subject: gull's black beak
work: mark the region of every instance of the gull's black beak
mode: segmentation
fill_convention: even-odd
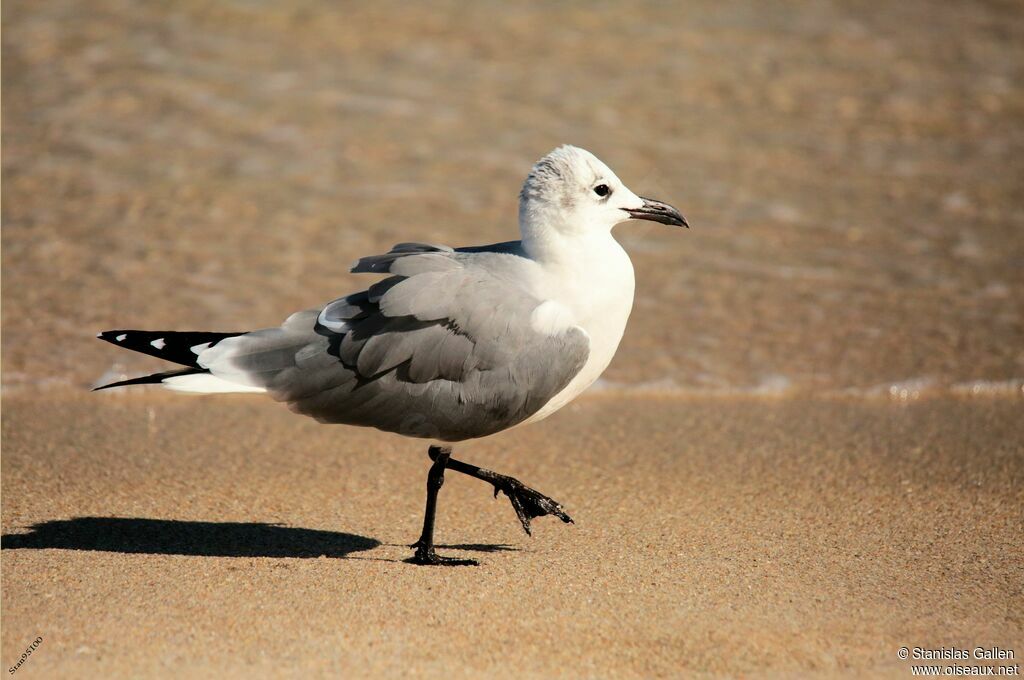
[[[654,221],[673,226],[680,226],[690,228],[685,219],[678,210],[670,205],[656,200],[640,197],[643,202],[642,208],[625,210],[634,219],[638,219]]]

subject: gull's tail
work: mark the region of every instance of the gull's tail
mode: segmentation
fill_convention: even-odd
[[[227,338],[243,335],[243,333],[113,330],[100,333],[97,337],[118,346],[186,366],[183,370],[157,373],[137,378],[120,381],[94,388],[98,390],[129,385],[159,383],[171,389],[189,392],[242,392],[265,391],[261,388],[229,381],[213,375],[198,363],[199,354]]]

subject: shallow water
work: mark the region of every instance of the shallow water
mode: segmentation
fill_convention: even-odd
[[[619,355],[595,390],[771,395],[804,392],[911,399],[937,392],[1021,396],[1024,371],[1024,17],[1012,4],[962,3],[955,7],[915,1],[882,8],[876,3],[693,3],[509,8],[501,4],[354,7],[312,2],[287,10],[274,3],[174,3],[173,7],[125,2],[5,3],[3,58],[3,390],[89,387],[104,373],[133,374],[157,367],[152,359],[121,354],[92,336],[112,327],[237,330],[276,324],[294,310],[322,303],[367,283],[346,272],[352,260],[409,239],[464,245],[514,238],[517,190],[531,162],[561,142],[586,146],[611,165],[634,191],[678,205],[694,228],[686,231],[629,222],[616,230],[636,266],[638,299]]]

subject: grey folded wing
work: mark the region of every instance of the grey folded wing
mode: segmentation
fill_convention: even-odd
[[[539,273],[534,262],[518,255],[509,244],[466,252],[421,244],[398,244],[387,254],[362,258],[351,271],[390,274],[364,291],[338,299],[319,309],[294,314],[279,328],[261,330],[223,341],[200,356],[200,363],[222,377],[263,387],[294,410],[326,422],[370,426],[399,434],[453,441],[483,436],[505,429],[528,418],[566,386],[584,365],[589,353],[589,336],[579,327],[536,330],[530,319],[542,300],[529,292],[523,281]]]

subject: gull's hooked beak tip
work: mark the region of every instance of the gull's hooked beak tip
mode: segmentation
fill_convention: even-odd
[[[643,197],[640,197],[643,202],[642,206],[637,209],[625,209],[631,218],[653,221],[668,225],[689,228],[687,221],[676,208],[663,202]]]

